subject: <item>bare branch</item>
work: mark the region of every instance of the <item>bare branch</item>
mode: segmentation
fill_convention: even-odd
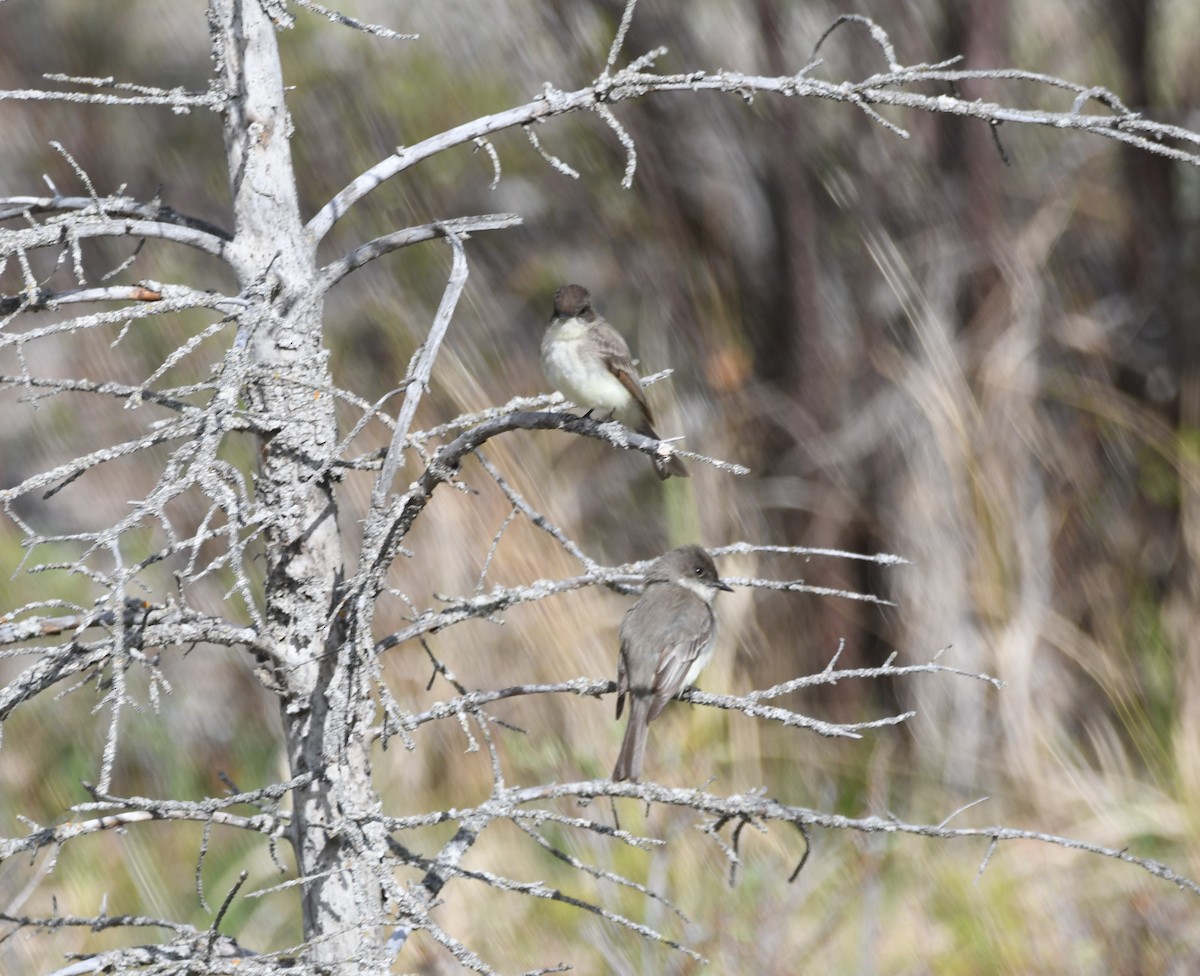
[[[538,154],[555,170],[563,175],[576,180],[580,179],[580,173],[559,157],[545,149],[535,131],[531,125],[524,125],[523,130],[530,143]]]
[[[535,526],[550,535],[566,551],[578,560],[589,573],[596,573],[599,569],[597,563],[560,529],[532,507],[528,501],[515,490],[499,471],[482,453],[477,451],[476,456],[481,465],[497,485],[508,500]]]
[[[141,94],[119,95],[77,91],[62,92],[34,89],[0,90],[0,101],[38,101],[117,106],[166,106],[179,113],[187,113],[193,108],[222,109],[225,99],[224,94],[215,88],[203,93],[190,93],[181,88],[166,90],[115,82],[112,78],[76,78],[59,74],[44,75],[47,80],[99,87],[113,88],[119,91],[135,91]]]
[[[935,824],[911,824],[892,818],[868,817],[852,818],[784,804],[764,796],[743,794],[722,796],[698,790],[670,788],[647,782],[590,781],[581,783],[510,789],[500,800],[517,806],[561,798],[592,799],[602,796],[635,798],[643,802],[686,808],[711,815],[745,819],[762,823],[781,822],[803,826],[863,833],[907,834],[946,840],[981,838],[993,843],[1027,840],[1098,855],[1125,862],[1200,897],[1200,884],[1180,875],[1156,860],[1131,855],[1126,848],[1119,849],[1048,833],[995,826],[972,828],[952,828]],[[460,816],[471,816],[471,810],[457,811]]]
[[[834,23],[853,22],[866,25],[889,59],[889,71],[858,82],[829,82],[807,76],[816,63],[812,62],[795,75],[770,77],[725,71],[661,75],[645,71],[641,63],[610,75],[606,70],[594,84],[566,93],[547,86],[543,94],[531,102],[445,130],[412,146],[403,147],[356,178],[325,205],[308,223],[308,231],[318,242],[351,207],[381,183],[434,154],[516,127],[523,127],[541,151],[530,126],[553,117],[583,110],[597,111],[604,104],[673,91],[712,91],[744,95],[758,92],[793,97],[818,98],[854,104],[861,109],[881,105],[976,118],[993,123],[1008,122],[1081,131],[1119,141],[1193,165],[1200,165],[1200,151],[1180,149],[1158,141],[1165,138],[1200,145],[1200,135],[1174,126],[1143,120],[1135,113],[1121,111],[1120,103],[1103,89],[1078,85],[1038,73],[1007,69],[983,70],[948,70],[942,65],[899,66],[886,34],[870,19],[851,14]],[[1069,112],[1017,108],[980,100],[967,101],[950,95],[933,96],[895,89],[934,81],[956,83],[967,80],[1026,81],[1066,90],[1075,95],[1100,99],[1120,115],[1084,115],[1074,104]],[[872,117],[900,135],[904,130],[872,112]],[[579,175],[553,156],[550,162],[570,175]]]
[[[607,78],[616,62],[631,24],[633,15],[636,7],[637,0],[626,0],[619,25],[610,48],[602,76]]]
[[[909,560],[894,554],[861,554],[848,551],[819,548],[755,544],[740,542],[711,548],[710,553],[714,556],[737,554],[750,554],[765,553],[810,556],[824,556],[859,561],[866,561],[884,565],[912,565]]]
[[[466,241],[471,233],[504,229],[521,225],[524,221],[518,214],[495,214],[458,218],[412,227],[379,237],[356,248],[352,251],[321,269],[315,291],[323,294],[349,274],[373,260],[403,247],[441,237],[458,236],[460,240]]]
[[[19,230],[7,230],[0,238],[0,257],[17,253],[22,250],[61,246],[77,240],[102,237],[125,238],[145,237],[165,240],[194,248],[228,261],[228,240],[220,235],[191,226],[163,221],[134,218],[110,218],[80,212],[64,217],[53,217],[47,222]]]
[[[664,442],[637,433],[613,421],[600,422],[589,417],[577,417],[571,414],[515,412],[479,424],[438,450],[422,475],[406,493],[393,501],[385,521],[388,527],[386,542],[376,550],[377,554],[365,563],[368,575],[372,578],[388,565],[414,521],[424,509],[438,485],[449,481],[457,472],[467,454],[472,453],[493,437],[514,430],[558,430],[607,441],[617,447],[653,455],[670,449]],[[680,452],[685,456],[704,460],[703,456]]]
[[[453,249],[453,261],[450,276],[428,335],[414,355],[406,376],[406,395],[397,418],[395,431],[388,452],[372,493],[372,513],[382,513],[393,480],[403,460],[403,449],[419,402],[430,381],[433,364],[439,352],[467,278],[468,268],[462,242],[455,232],[447,230],[446,235]]]
[[[629,189],[632,185],[636,170],[637,160],[636,146],[631,136],[620,123],[609,107],[602,103],[598,103],[594,110],[615,133],[626,153],[626,167],[621,182],[622,188]]]
[[[845,14],[837,17],[818,39],[810,56],[806,69],[817,64],[817,55],[826,40],[842,26],[846,24],[855,24],[866,27],[872,38],[883,52],[890,72],[903,69],[899,63],[889,37],[876,23],[866,16],[854,14]]]
[[[144,635],[157,639],[144,639],[144,646],[155,647],[192,644],[201,642],[230,647],[249,646],[265,653],[269,649],[259,646],[254,628],[237,625],[218,617],[207,615],[192,609],[167,605],[157,606],[128,597],[120,626],[124,628],[141,627]],[[18,644],[67,633],[79,634],[93,627],[111,628],[117,625],[115,612],[110,609],[53,617],[33,616],[15,620],[11,619],[28,608],[7,613],[0,621],[0,645]],[[46,655],[61,649],[37,647],[21,653]]]
[[[595,585],[605,585],[621,592],[636,592],[647,562],[632,563],[622,567],[606,568],[580,553],[588,572],[582,575],[560,580],[541,579],[522,586],[493,588],[489,591],[451,599],[446,597],[443,607],[423,611],[415,615],[407,627],[378,641],[374,647],[377,654],[422,635],[442,630],[468,619],[490,619],[513,607]],[[835,683],[842,678],[867,678],[919,672],[957,674],[980,678],[1001,686],[996,679],[933,663],[897,668],[889,662],[880,668],[852,671],[834,671],[831,666],[819,675],[798,679],[788,685],[756,693],[742,704],[748,705],[810,685]],[[805,592],[817,595],[834,595],[888,606],[890,602],[871,594],[809,586],[803,582],[726,576],[726,580],[735,586],[788,592]],[[718,699],[714,697],[704,702],[734,708],[741,708],[737,699]],[[790,724],[806,724],[791,721],[786,714],[761,715]],[[726,548],[731,551],[752,551],[757,548],[742,544]],[[867,728],[890,723],[889,719],[862,725]],[[429,470],[437,465],[436,457]],[[882,557],[887,562],[894,557]],[[827,731],[821,734],[841,734]]]
[[[490,592],[452,602],[441,610],[427,610],[418,615],[407,627],[378,641],[375,646],[375,652],[380,653],[400,644],[429,633],[436,632],[468,619],[485,619],[517,605],[546,598],[608,581],[602,572],[596,575],[588,574],[563,580],[539,580],[522,587],[495,587]]]
[[[0,197],[0,221],[23,216],[70,213],[82,216],[102,214],[110,218],[125,217],[186,227],[226,241],[232,240],[232,235],[224,229],[203,219],[180,213],[157,200],[144,203],[129,197],[75,197],[55,195],[48,197],[20,196]]]
[[[117,628],[118,633],[131,630],[130,643],[137,648],[191,647],[196,644],[249,648],[264,658],[272,657],[276,652],[263,642],[254,628],[243,627],[184,608],[136,608],[132,599],[119,628],[108,611],[55,618],[32,618],[4,624],[0,628],[7,644],[19,644],[58,634],[71,634],[72,640],[62,646],[23,648],[4,652],[4,656],[36,656],[36,662],[0,688],[0,721],[6,720],[19,705],[32,700],[44,691],[76,675],[88,673],[112,661],[116,643],[114,637],[88,642],[80,641],[80,634],[92,627]]]
[[[125,302],[158,302],[166,300],[172,302],[172,311],[187,308],[209,307],[213,308],[245,306],[245,300],[201,292],[182,286],[144,282],[132,285],[54,291],[40,287],[33,292],[10,297],[0,297],[0,315],[21,311],[47,311],[73,304],[116,301]]]
[[[109,382],[94,382],[85,380],[57,379],[27,376],[12,376],[0,375],[0,389],[15,388],[43,391],[46,397],[66,392],[84,393],[111,397],[118,400],[137,399],[181,413],[199,413],[203,408],[180,398],[212,391],[214,386],[207,383],[175,388],[167,392],[147,390],[142,387]],[[257,429],[247,418],[231,422],[230,429],[247,430]],[[44,394],[31,394],[29,399],[35,399]]]
[[[483,138],[475,139],[476,150],[482,149],[486,152],[493,166],[493,178],[489,186],[489,190],[494,190],[499,184],[501,177],[501,166],[499,156],[494,145],[490,140]]]
[[[401,33],[388,28],[358,20],[339,11],[333,10],[311,0],[293,0],[297,6],[323,16],[332,23],[389,40],[419,40],[419,34],[411,34]]]
[[[61,846],[77,838],[111,830],[122,830],[132,824],[163,820],[210,822],[269,835],[279,835],[287,821],[287,814],[263,813],[238,816],[227,811],[232,806],[271,803],[310,783],[316,774],[312,773],[243,794],[192,801],[110,796],[98,792],[96,801],[77,804],[71,808],[74,813],[99,813],[103,815],[36,829],[26,837],[0,840],[0,863],[17,855],[31,855],[44,848]]]
[[[459,697],[438,703],[426,711],[403,717],[403,728],[407,731],[412,731],[424,724],[475,712],[485,705],[515,697],[544,694],[570,694],[578,696],[598,697],[615,692],[615,682],[608,680],[594,680],[581,678],[552,684],[529,684],[488,691],[469,691]]]

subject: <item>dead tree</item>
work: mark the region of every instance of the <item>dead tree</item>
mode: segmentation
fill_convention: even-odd
[[[1123,142],[1187,165],[1200,165],[1200,135],[1140,118],[1110,92],[1024,71],[971,70],[956,61],[904,66],[881,27],[859,16],[839,17],[796,73],[769,78],[730,71],[657,72],[662,47],[625,58],[624,41],[636,4],[628,0],[600,76],[576,91],[547,86],[528,102],[448,129],[397,150],[348,182],[307,220],[302,216],[292,155],[293,132],[276,37],[292,23],[286,4],[267,0],[209,0],[208,21],[216,72],[200,91],[164,90],[110,80],[55,77],[59,87],[2,92],[0,98],[212,112],[221,120],[232,198],[229,214],[198,216],[92,185],[86,159],[62,149],[77,174],[77,188],[0,199],[0,355],[4,356],[0,385],[34,406],[50,401],[80,411],[91,401],[124,404],[142,424],[139,431],[3,485],[0,500],[25,539],[26,561],[5,570],[85,580],[87,601],[51,596],[0,610],[2,655],[20,664],[0,690],[0,723],[38,696],[63,693],[61,708],[96,708],[108,721],[89,794],[56,823],[31,823],[23,836],[0,839],[0,863],[51,858],[80,837],[162,821],[190,821],[211,828],[231,827],[290,849],[296,869],[274,897],[300,890],[303,942],[293,948],[257,944],[253,933],[220,931],[240,885],[225,894],[207,929],[112,904],[91,914],[30,915],[13,906],[3,918],[10,930],[157,928],[166,937],[99,952],[59,972],[383,972],[413,931],[424,930],[466,969],[492,973],[485,947],[469,945],[434,919],[433,906],[470,880],[515,895],[561,901],[693,956],[682,941],[564,891],[464,867],[464,855],[497,823],[513,824],[538,848],[601,881],[664,897],[619,874],[581,862],[546,839],[547,825],[648,849],[653,841],[622,830],[594,804],[580,813],[572,804],[616,796],[689,809],[736,871],[742,827],[783,822],[798,830],[796,864],[803,865],[814,830],[908,833],[937,838],[979,837],[989,854],[1002,840],[1035,839],[1118,858],[1200,894],[1200,888],[1162,865],[1118,850],[998,826],[963,829],[876,817],[846,818],[755,796],[599,779],[509,786],[495,703],[516,696],[605,696],[615,689],[609,677],[483,689],[455,676],[430,652],[431,667],[449,693],[436,707],[418,712],[389,688],[382,663],[395,648],[423,646],[431,634],[587,587],[634,593],[644,564],[604,566],[525,498],[508,475],[479,452],[491,439],[545,430],[651,454],[664,445],[599,418],[572,416],[557,395],[515,401],[422,430],[413,426],[468,276],[468,249],[522,222],[519,213],[455,215],[370,239],[322,265],[316,252],[336,223],[380,185],[456,146],[480,147],[502,172],[493,136],[519,127],[553,170],[577,176],[536,134],[557,116],[593,114],[624,148],[624,187],[635,180],[638,148],[618,117],[622,103],[666,92],[833,100],[862,112],[898,139],[907,133],[880,108],[963,116],[965,124],[1050,126]],[[127,714],[167,688],[162,665],[173,655],[218,647],[241,653],[278,704],[287,777],[198,799],[127,796],[115,772]],[[403,626],[380,633],[377,609],[390,570],[433,500],[466,480],[481,481],[504,495],[513,519],[528,520],[579,563],[577,575],[487,587],[485,563],[477,590],[412,610]],[[440,305],[393,401],[367,402],[330,368],[325,302],[329,292],[370,261],[433,239],[445,242],[452,265]],[[379,751],[431,723],[454,723],[488,758],[493,786],[484,800],[402,817],[384,809],[371,775]],[[189,311],[208,321],[139,382],[53,375],[36,364],[38,345],[86,332],[121,333],[139,322]],[[849,724],[824,723],[772,703],[793,690],[838,682],[935,673],[945,680],[965,675],[937,661],[855,670],[839,668],[836,656],[822,672],[741,697],[689,692],[685,699],[825,736],[855,737],[911,717],[900,713]],[[61,532],[43,523],[39,502],[128,459],[142,460],[154,479],[115,522]],[[177,244],[226,265],[238,287],[224,294],[201,267],[173,282],[139,279],[134,258],[111,274],[92,266],[95,239]],[[858,81],[819,78],[819,51],[837,28],[866,31],[878,47],[880,71]],[[1019,80],[1061,90],[1063,107],[1056,112],[957,98],[951,86],[966,79]],[[375,479],[359,537],[344,530],[342,482],[360,471]],[[231,579],[223,613],[197,605],[193,588],[215,573]],[[294,5],[398,45],[414,41],[299,0]],[[734,578],[735,585],[813,594],[801,579]],[[448,822],[457,829],[433,857],[419,853],[415,839]],[[392,432],[387,450],[359,451],[363,430],[383,424]],[[208,375],[182,386],[169,381],[174,366],[201,359]],[[204,516],[180,528],[175,503],[201,498]],[[230,444],[253,443],[256,461],[249,469],[227,459]],[[684,450],[684,456],[739,476],[739,466]],[[752,554],[773,548],[733,542],[715,554]],[[349,429],[338,429],[339,402],[358,415]],[[825,553],[832,558],[901,562],[896,557]],[[6,740],[0,763],[22,746]],[[871,600],[869,594],[816,594]]]

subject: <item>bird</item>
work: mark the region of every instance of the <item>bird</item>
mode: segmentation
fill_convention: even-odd
[[[693,684],[712,657],[717,626],[712,604],[719,590],[731,591],[731,587],[720,579],[709,552],[697,545],[684,545],[666,552],[651,564],[645,578],[645,591],[626,613],[620,627],[616,714],[619,720],[628,695],[630,708],[622,745],[611,777],[613,781],[638,780],[642,770],[648,723],[657,718],[668,701]]]
[[[559,288],[555,294],[553,311],[541,343],[541,360],[546,379],[567,398],[588,410],[607,411],[609,417],[645,436],[662,440],[653,428],[653,418],[628,345],[619,332],[595,311],[590,293],[582,285],[570,284]],[[691,477],[681,460],[673,454],[654,454],[651,458],[655,474],[662,480],[672,477]]]

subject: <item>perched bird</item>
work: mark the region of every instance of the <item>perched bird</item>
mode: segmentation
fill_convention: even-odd
[[[612,781],[636,780],[641,776],[648,723],[658,717],[668,701],[693,684],[712,656],[717,624],[712,606],[718,590],[731,591],[731,587],[719,578],[711,556],[700,546],[686,545],[668,551],[649,567],[642,596],[625,614],[620,629],[616,717],[621,717],[626,695],[630,698],[630,713],[621,749],[612,776]]]
[[[541,361],[546,378],[565,396],[586,409],[607,412],[609,416],[640,434],[661,440],[653,428],[653,419],[627,343],[609,323],[595,312],[589,292],[579,284],[560,287],[555,295],[553,312],[541,344]],[[655,473],[662,480],[672,476],[690,477],[679,457],[655,454],[652,458]]]

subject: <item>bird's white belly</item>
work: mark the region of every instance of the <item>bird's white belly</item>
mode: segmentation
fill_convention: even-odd
[[[684,688],[695,685],[702,671],[706,668],[713,658],[715,650],[717,633],[717,621],[713,616],[708,640],[690,667],[683,683]],[[678,581],[678,585],[688,590],[711,607],[715,596],[715,590],[695,580],[689,578],[685,578]]]
[[[715,649],[715,631],[712,637],[688,670],[683,683],[683,688],[687,688],[696,684],[700,675],[712,660]]]
[[[547,379],[565,396],[581,407],[605,412],[612,411],[619,415],[625,413],[631,404],[632,398],[628,390],[587,347],[582,338],[572,338],[552,329],[548,332],[542,347],[542,365]]]

